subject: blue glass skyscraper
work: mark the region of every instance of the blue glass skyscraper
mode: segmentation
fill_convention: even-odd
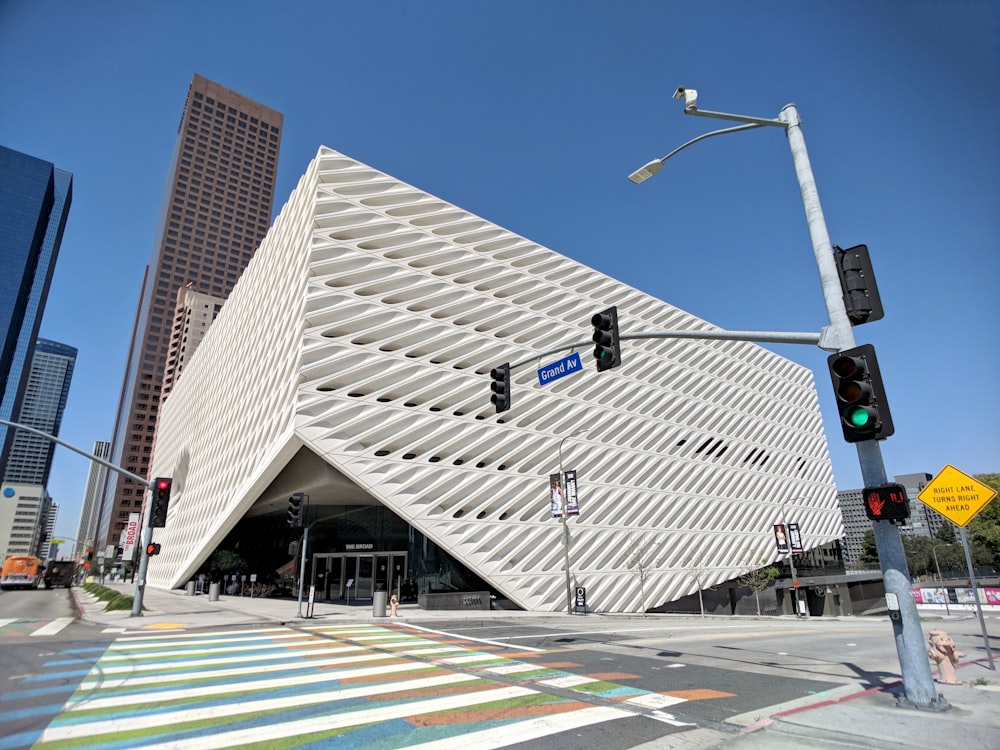
[[[34,349],[26,388],[20,405],[18,422],[58,437],[78,352],[77,348],[39,337]],[[8,460],[3,471],[4,483],[44,485],[48,483],[55,443],[41,436],[22,430],[10,430],[14,433]]]
[[[0,146],[0,418],[16,422],[29,377],[35,344],[72,198],[72,174],[56,168],[52,163]],[[0,467],[6,466],[14,432],[0,424]]]

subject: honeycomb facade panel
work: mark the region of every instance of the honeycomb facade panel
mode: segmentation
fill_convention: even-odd
[[[799,523],[807,550],[842,536],[841,518],[811,372],[752,343],[695,339],[625,340],[622,367],[598,374],[584,345],[585,370],[541,387],[532,362],[513,370],[513,408],[497,416],[489,400],[490,368],[537,358],[537,367],[562,357],[543,353],[590,337],[590,313],[617,304],[623,333],[714,329],[713,325],[326,147],[321,147],[166,402],[159,419],[153,475],[176,478],[167,526],[156,533],[164,551],[150,561],[149,583],[161,587],[181,587],[239,520],[252,511],[284,524],[285,472],[301,450],[314,455],[341,481],[310,486],[314,502],[333,506],[348,496],[384,506],[512,601],[528,610],[559,611],[567,606],[563,521],[551,517],[547,477],[562,467],[578,471],[581,515],[569,517],[571,580],[588,590],[588,605],[600,611],[637,611],[641,604],[636,558],[643,562],[646,606],[663,603],[737,576],[751,563],[777,559],[771,527],[787,514]]]

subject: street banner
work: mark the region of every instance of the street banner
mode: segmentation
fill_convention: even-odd
[[[560,474],[551,474],[549,478],[550,510],[552,518],[560,518],[563,514],[563,491]]]
[[[568,516],[579,515],[579,509],[577,487],[577,474],[575,470],[570,470],[565,472],[565,486],[566,512]]]
[[[789,548],[784,525],[782,524],[775,524],[773,528],[776,542],[777,552],[780,554],[789,554]]]
[[[800,530],[798,523],[790,523],[787,524],[790,549],[792,553],[803,553],[803,549]]]
[[[137,512],[130,513],[128,521],[122,535],[122,560],[125,561],[131,560],[133,547],[138,543],[140,516]]]

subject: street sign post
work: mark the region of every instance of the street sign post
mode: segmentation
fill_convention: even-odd
[[[959,527],[964,527],[996,496],[996,492],[988,486],[950,465],[946,465],[938,474],[918,495],[918,499],[926,505],[936,511]]]
[[[978,586],[965,527],[996,495],[995,491],[990,487],[950,465],[946,465],[938,474],[918,495],[918,499],[959,527],[959,536],[965,555],[972,590],[977,593],[974,598],[980,623],[989,669],[995,670],[992,647],[988,636],[981,602],[978,595]]]

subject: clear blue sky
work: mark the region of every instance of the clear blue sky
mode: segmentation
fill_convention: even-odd
[[[80,351],[60,437],[88,450],[98,438],[110,440],[143,270],[150,259],[166,174],[189,81],[196,71],[285,114],[275,215],[321,143],[332,147],[730,330],[818,331],[825,323],[825,309],[789,150],[782,130],[769,128],[708,139],[677,155],[659,175],[637,187],[625,178],[634,168],[723,123],[685,115],[671,95],[679,84],[699,89],[703,109],[775,118],[785,103],[797,104],[832,242],[846,247],[865,242],[871,249],[886,312],[886,319],[854,329],[857,341],[876,345],[897,433],[882,444],[888,473],[937,472],[949,463],[968,473],[1000,472],[1000,334],[1000,125],[1000,5],[993,0],[941,2],[757,0],[753,2],[488,1],[268,2],[253,0],[160,2],[11,0],[0,2],[0,142],[74,173],[74,198],[41,333]],[[815,371],[838,488],[862,486],[856,451],[841,438],[824,352],[810,345],[769,347]],[[87,460],[59,447],[49,490],[61,507],[56,535],[74,537],[88,469]],[[592,310],[579,311],[582,331]]]

